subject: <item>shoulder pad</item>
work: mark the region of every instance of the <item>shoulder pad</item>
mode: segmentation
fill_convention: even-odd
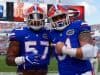
[[[81,25],[83,21],[81,20],[77,20],[73,22],[72,21],[71,26],[74,28],[79,28]]]
[[[91,30],[91,28],[87,23],[83,22],[80,27],[81,31],[84,32],[90,32]]]

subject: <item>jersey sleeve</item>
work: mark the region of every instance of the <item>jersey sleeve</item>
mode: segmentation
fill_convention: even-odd
[[[15,28],[15,30],[14,28],[8,36],[10,41],[21,41],[26,33],[24,32],[26,32],[25,28]]]
[[[8,34],[9,40],[10,41],[18,41],[17,38],[16,32],[17,31],[13,30]]]

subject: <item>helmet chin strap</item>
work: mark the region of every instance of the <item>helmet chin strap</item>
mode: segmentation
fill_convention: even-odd
[[[60,27],[64,25],[64,22],[61,21],[56,23],[58,28],[59,27]]]
[[[65,26],[65,23],[64,22],[56,22],[54,23],[55,27],[54,27],[55,30],[63,30],[65,28],[64,26]],[[64,27],[64,28],[63,28]]]
[[[55,29],[59,31],[61,31],[67,27],[67,25],[62,26],[64,27],[56,27]]]
[[[68,26],[69,26],[69,23],[64,22],[62,21],[58,21],[60,22],[56,22],[54,23],[55,27],[54,26],[55,29],[60,31],[64,29]]]

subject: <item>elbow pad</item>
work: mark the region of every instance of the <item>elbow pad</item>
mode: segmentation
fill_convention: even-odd
[[[67,54],[71,56],[71,57],[75,57],[77,52],[77,48],[68,48],[65,46],[63,46],[62,51],[63,54]]]
[[[97,55],[98,50],[97,46],[94,46],[90,44],[87,44],[81,47],[83,55],[83,59],[88,59],[96,57]]]

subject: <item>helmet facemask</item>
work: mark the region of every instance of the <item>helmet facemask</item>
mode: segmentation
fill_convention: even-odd
[[[52,28],[56,29],[57,30],[62,30],[69,25],[69,16],[65,13],[61,13],[63,14],[59,14],[54,16],[50,18],[50,20],[52,24]]]
[[[35,30],[40,30],[43,26],[45,22],[44,21],[44,14],[38,13],[32,13],[28,15],[28,21],[27,19],[28,23],[28,26]]]

